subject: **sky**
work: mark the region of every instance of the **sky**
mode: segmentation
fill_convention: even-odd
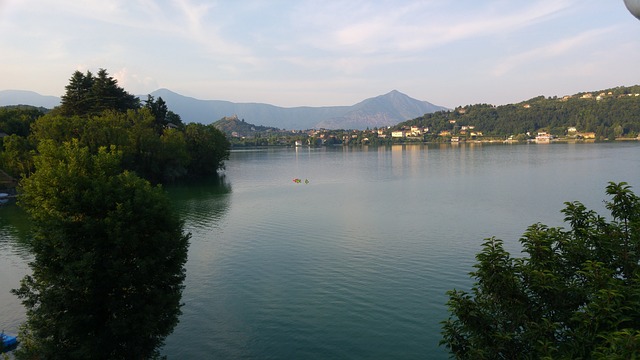
[[[0,0],[0,90],[29,90],[45,95],[61,96],[75,70],[96,72],[103,67],[129,93],[143,95],[163,87],[196,99],[267,103],[285,107],[351,105],[368,98],[397,90],[417,99],[452,108],[463,105],[484,103],[498,105],[520,102],[537,96],[560,96],[615,87],[640,84],[640,21],[630,14],[620,0],[262,0]]]

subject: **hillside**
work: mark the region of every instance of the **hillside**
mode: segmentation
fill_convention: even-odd
[[[541,96],[515,104],[496,106],[485,104],[471,105],[425,115],[409,121],[399,123],[395,128],[415,126],[428,127],[433,134],[442,131],[455,131],[467,126],[473,126],[475,130],[483,132],[484,136],[491,135],[498,136],[524,134],[533,134],[541,130],[557,135],[564,135],[569,127],[575,127],[577,132],[594,132],[600,138],[613,138],[623,136],[636,137],[640,132],[640,85],[623,87],[580,93],[569,96],[545,98]]]
[[[276,132],[280,130],[272,127],[260,126],[245,122],[245,119],[239,119],[236,115],[228,117],[224,117],[216,122],[212,123],[212,125],[224,133],[228,136],[241,137],[246,137],[251,136],[257,133],[270,132]]]

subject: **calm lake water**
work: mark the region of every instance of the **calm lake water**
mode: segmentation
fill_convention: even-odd
[[[518,253],[520,235],[535,221],[552,226],[561,226],[563,202],[578,200],[605,216],[605,187],[608,181],[628,181],[640,195],[640,144],[635,142],[608,144],[486,145],[420,145],[368,148],[270,149],[232,152],[222,179],[166,188],[192,233],[182,319],[162,351],[171,359],[446,359],[448,354],[439,346],[441,321],[447,317],[445,291],[455,288],[468,289],[472,283],[468,276],[484,238],[495,236],[504,240],[507,250]],[[0,207],[0,330],[13,333],[24,318],[24,309],[9,291],[28,270],[29,255],[23,244],[29,230],[23,214],[14,206]]]

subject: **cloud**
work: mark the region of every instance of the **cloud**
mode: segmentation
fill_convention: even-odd
[[[574,0],[538,0],[515,6],[503,1],[482,2],[453,7],[441,1],[401,2],[379,2],[358,7],[350,3],[332,3],[326,6],[310,6],[302,7],[297,11],[300,21],[310,25],[314,28],[306,33],[312,33],[311,43],[325,51],[377,53],[404,51],[423,51],[450,43],[478,37],[498,34],[523,28],[547,20],[576,3]]]
[[[607,34],[614,31],[613,27],[601,29],[596,29],[578,34],[574,36],[556,40],[556,41],[534,48],[532,48],[518,54],[510,56],[504,59],[497,65],[492,70],[493,75],[498,76],[502,76],[517,69],[521,69],[530,64],[536,62],[542,62],[553,58],[557,58],[571,53],[575,53],[578,48],[584,47],[600,39]]]
[[[119,86],[125,89],[129,92],[135,95],[142,94],[151,90],[154,90],[159,88],[158,82],[153,78],[149,76],[142,75],[135,73],[131,73],[127,67],[118,70],[111,75],[118,81]]]

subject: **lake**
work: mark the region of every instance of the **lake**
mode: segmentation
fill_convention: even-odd
[[[220,179],[166,187],[177,209],[184,217],[187,230],[192,233],[181,322],[168,338],[162,353],[170,359],[389,359],[447,359],[446,349],[439,347],[441,321],[447,318],[445,291],[455,288],[468,290],[473,282],[468,276],[484,238],[495,236],[504,240],[507,251],[519,252],[519,238],[529,225],[538,222],[561,227],[563,202],[577,200],[606,216],[604,204],[607,181],[626,181],[640,194],[640,143],[623,143],[490,145],[484,144],[400,145],[389,147],[285,148],[233,151]],[[14,204],[0,209],[0,329],[14,334],[25,312],[10,291],[28,271],[29,255],[24,244],[29,224]]]

